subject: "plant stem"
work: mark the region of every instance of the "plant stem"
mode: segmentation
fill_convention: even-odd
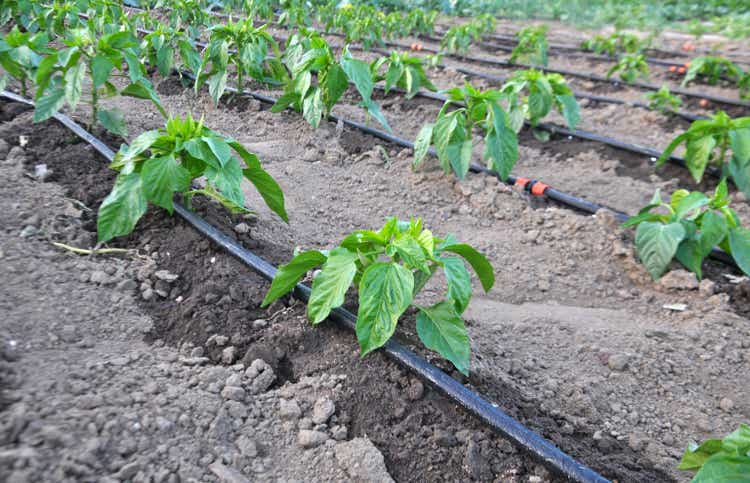
[[[125,254],[132,253],[134,250],[127,249],[115,248],[93,249],[87,249],[79,248],[64,244],[63,243],[53,242],[52,245],[56,247],[61,248],[76,254],[83,255],[106,254]]]
[[[91,118],[89,126],[89,130],[92,131],[97,121],[98,99],[98,94],[97,87],[93,83],[93,70],[90,62],[89,64],[89,72],[91,76],[92,80],[91,105]]]

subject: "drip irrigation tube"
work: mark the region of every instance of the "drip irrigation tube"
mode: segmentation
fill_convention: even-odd
[[[492,176],[504,183],[511,186],[521,186],[526,191],[535,196],[546,197],[565,206],[591,214],[603,209],[611,211],[619,222],[623,222],[630,218],[628,214],[610,207],[583,199],[556,189],[538,180],[511,175],[504,179],[497,172],[472,161],[469,168],[471,172]],[[400,137],[366,125],[362,123],[344,118],[332,114],[327,118],[333,122],[340,122],[345,125],[388,142],[414,150],[413,142]],[[268,104],[275,104],[278,99],[251,91],[240,90],[231,86],[226,86],[227,90],[236,94],[248,96]],[[710,257],[736,268],[737,266],[733,259],[724,251],[713,247]],[[434,157],[438,155],[432,146],[427,153]],[[184,76],[194,79],[193,74],[185,72]]]
[[[493,428],[498,433],[543,462],[550,468],[575,481],[590,483],[606,483],[608,480],[583,464],[575,460],[547,440],[514,419],[477,393],[469,389],[429,362],[393,340],[389,340],[383,349],[388,356],[440,390],[448,397]],[[244,264],[270,281],[276,274],[276,267],[247,249],[196,214],[189,210],[179,203],[175,203],[174,211],[194,228]],[[67,116],[57,113],[54,118],[93,147],[111,162],[115,153],[106,145],[84,129]],[[335,308],[329,317],[350,330],[354,330],[356,325],[356,316],[343,308]],[[296,284],[295,295],[305,301],[309,298],[312,289],[302,284]],[[33,106],[33,102],[6,91],[2,91],[2,97]]]

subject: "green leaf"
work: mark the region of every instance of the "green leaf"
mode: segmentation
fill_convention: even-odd
[[[729,170],[732,180],[735,184],[746,196],[750,197],[750,161],[743,162],[733,155],[729,162]]]
[[[560,95],[556,97],[562,106],[562,113],[570,130],[575,130],[580,120],[580,108],[573,94],[569,94],[567,95]]]
[[[678,467],[680,470],[691,470],[700,468],[711,456],[721,451],[722,447],[722,441],[718,439],[708,439],[699,446],[694,444],[690,445],[686,450]]]
[[[124,138],[128,135],[123,114],[122,111],[117,108],[111,109],[102,109],[97,112],[97,120],[110,132]]]
[[[399,264],[378,262],[371,265],[365,270],[359,285],[359,307],[357,317],[356,332],[362,356],[384,345],[394,333],[399,318],[411,303],[414,284],[414,278],[411,271]]]
[[[746,456],[728,455],[721,452],[710,457],[703,465],[700,470],[694,477],[692,483],[747,483],[750,477],[750,457]]]
[[[536,124],[539,120],[545,116],[550,112],[552,105],[552,97],[551,92],[543,85],[547,82],[541,82],[538,80],[530,85],[530,94],[528,100],[529,112],[532,124]]]
[[[674,207],[676,216],[682,218],[695,210],[697,210],[704,206],[708,205],[710,200],[702,193],[697,191],[689,193],[687,196],[682,197]],[[674,201],[674,194],[673,199]]]
[[[123,89],[120,93],[121,95],[138,98],[149,100],[155,105],[165,119],[169,117],[161,102],[159,97],[153,87],[147,79],[141,79],[136,82],[130,84]]]
[[[392,131],[387,120],[380,109],[380,107],[374,100],[368,99],[361,102],[361,105],[366,108],[367,112],[383,126],[388,132],[392,132]]]
[[[228,76],[228,72],[224,70],[214,74],[210,77],[208,82],[209,88],[209,93],[213,100],[218,105],[220,98],[224,92],[226,88]]]
[[[144,194],[149,201],[169,211],[170,215],[173,211],[173,196],[175,192],[183,192],[189,188],[192,178],[189,172],[183,167],[178,164],[174,156],[171,153],[166,156],[149,158],[144,162],[141,173]]]
[[[224,139],[214,136],[203,136],[201,139],[205,142],[221,166],[225,165],[231,158],[231,150],[229,144]]]
[[[64,106],[66,94],[64,88],[55,88],[36,101],[36,105],[33,119],[34,123],[43,121],[49,118],[58,112]]]
[[[314,88],[303,100],[303,116],[313,128],[317,128],[322,118],[324,107],[322,100],[322,94],[320,88]]]
[[[330,110],[332,107],[346,91],[348,87],[348,81],[345,71],[338,65],[333,64],[327,72],[324,86],[326,92],[325,101],[327,109]]]
[[[464,312],[468,306],[472,293],[471,277],[462,260],[455,257],[446,257],[439,260],[443,263],[443,269],[446,277],[448,288],[448,298],[454,301],[456,311],[460,314]]]
[[[686,163],[688,168],[696,182],[700,182],[709,160],[711,153],[716,145],[716,141],[713,136],[707,136],[688,141],[685,157]]]
[[[745,164],[750,163],[750,128],[740,129],[729,131],[730,145],[734,156],[740,164]]]
[[[147,210],[147,201],[143,189],[140,173],[135,172],[131,173],[118,175],[113,188],[109,195],[103,201],[98,212],[97,226],[99,242],[105,242],[113,238],[130,234],[139,220]]]
[[[144,132],[137,136],[130,144],[127,148],[121,161],[123,163],[133,159],[140,154],[149,149],[156,140],[161,137],[161,133],[157,130],[153,130]]]
[[[348,79],[354,83],[357,90],[365,101],[369,101],[371,98],[373,90],[373,83],[369,66],[366,62],[345,56],[341,59],[340,64]]]
[[[723,450],[737,453],[738,454],[744,455],[750,452],[750,426],[746,424],[740,424],[739,428],[725,437],[722,441],[722,446]]]
[[[428,153],[432,140],[434,124],[428,123],[423,126],[416,139],[414,145],[414,155],[413,166],[416,167],[421,164]]]
[[[94,88],[98,88],[108,80],[112,70],[114,69],[114,65],[105,55],[98,54],[93,57],[91,66],[92,70],[92,79]]]
[[[686,267],[690,271],[695,273],[699,280],[702,278],[702,264],[704,257],[701,250],[701,245],[699,241],[691,240],[685,240],[679,245],[675,256],[682,265]]]
[[[247,151],[238,141],[232,141],[228,143],[240,156],[245,163],[246,167],[243,171],[245,178],[253,184],[270,209],[288,223],[288,215],[285,209],[285,201],[283,192],[278,184],[271,175],[262,168],[260,161],[256,155]]]
[[[462,373],[469,376],[470,354],[471,349],[468,334],[463,321],[451,303],[446,300],[430,307],[417,306],[420,312],[417,317],[416,324],[417,334],[426,347],[439,353],[448,360]]]
[[[686,233],[684,227],[678,222],[671,223],[666,225],[658,222],[643,222],[638,225],[635,240],[636,250],[641,260],[649,273],[654,280],[658,279],[667,269]]]
[[[456,243],[442,245],[438,247],[440,251],[446,251],[454,253],[462,257],[468,262],[479,278],[485,292],[489,292],[494,284],[495,280],[493,267],[485,257],[475,249],[468,244]]]
[[[290,107],[296,107],[295,105],[299,98],[299,94],[295,92],[290,92],[284,94],[278,98],[275,104],[271,107],[270,111],[273,113],[277,113],[281,112]]]
[[[218,169],[212,166],[207,167],[205,173],[206,179],[222,193],[226,197],[238,206],[244,206],[244,196],[241,185],[241,181],[243,177],[243,173],[238,160],[232,157],[222,167]]]
[[[327,258],[324,254],[316,250],[311,250],[297,254],[291,261],[286,264],[279,266],[270,288],[260,307],[265,307],[281,297],[291,291],[305,274],[310,270],[324,263]]]
[[[317,324],[326,319],[332,309],[342,305],[347,291],[352,283],[357,270],[354,262],[358,259],[357,254],[340,247],[332,250],[320,273],[315,278],[312,285],[312,292],[309,300],[307,313],[313,324]]]
[[[490,105],[492,117],[492,122],[485,138],[485,151],[484,155],[488,168],[495,170],[503,181],[507,179],[518,158],[518,139],[517,135],[507,124],[507,117],[505,113],[495,102]]]
[[[729,245],[731,249],[731,254],[738,266],[746,275],[750,275],[750,230],[745,228],[737,227],[731,229],[729,232]]]

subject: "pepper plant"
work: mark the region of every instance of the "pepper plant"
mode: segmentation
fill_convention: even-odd
[[[527,63],[544,66],[548,66],[548,42],[546,36],[548,28],[545,24],[539,26],[528,26],[519,31],[516,35],[517,39],[517,44],[512,51],[509,60],[512,63]]]
[[[669,87],[665,84],[657,91],[647,93],[646,97],[649,102],[649,108],[660,112],[664,114],[668,114],[676,112],[681,106],[682,102],[680,98],[671,94]]]
[[[649,76],[650,70],[647,62],[642,54],[627,54],[622,56],[621,56],[616,64],[608,70],[606,77],[611,78],[614,74],[619,72],[619,78],[630,84],[640,78],[646,78]]]
[[[197,92],[200,87],[207,83],[211,97],[217,105],[226,88],[229,72],[228,68],[230,64],[234,65],[237,77],[237,85],[240,90],[244,88],[244,76],[249,75],[260,82],[274,84],[282,83],[285,73],[282,64],[278,59],[280,55],[278,46],[272,36],[265,31],[266,25],[255,28],[251,17],[244,21],[236,22],[229,21],[223,25],[216,25],[210,28],[210,40],[203,54],[203,61],[200,68],[200,73],[196,78],[194,87]],[[210,71],[204,72],[210,61],[211,67]],[[274,54],[269,59],[269,50]]]
[[[664,151],[656,163],[657,167],[662,165],[680,144],[685,144],[685,162],[694,179],[699,183],[702,179],[707,166],[715,166],[720,169],[725,176],[730,176],[737,187],[746,195],[750,196],[750,117],[731,119],[724,111],[720,111],[710,119],[694,121],[688,130],[674,138]],[[732,155],[728,162],[727,155],[731,150]]]
[[[743,272],[750,275],[750,230],[743,228],[736,212],[728,206],[730,202],[725,178],[723,179],[711,197],[697,191],[678,190],[673,193],[668,204],[662,201],[658,190],[650,203],[635,216],[624,222],[623,227],[637,226],[635,240],[635,246],[638,257],[654,280],[658,279],[667,269],[674,257],[686,268],[702,278],[702,262],[717,245],[732,256]]]
[[[468,262],[477,275],[484,290],[488,292],[494,284],[493,268],[485,257],[468,244],[458,243],[451,234],[443,239],[435,237],[429,229],[424,228],[421,219],[412,219],[409,223],[391,217],[380,231],[357,230],[345,238],[338,247],[326,251],[312,250],[297,253],[290,262],[280,267],[262,304],[266,306],[291,291],[307,272],[321,266],[321,270],[313,280],[307,311],[308,317],[315,326],[325,320],[333,309],[341,306],[351,285],[358,289],[359,308],[357,314],[356,333],[363,357],[384,345],[394,335],[399,319],[411,305],[419,311],[416,322],[417,334],[426,347],[439,353],[448,360],[462,373],[468,375],[470,359],[470,344],[468,334],[461,316],[468,306],[472,294],[471,277],[464,263]],[[414,300],[438,269],[442,269],[447,283],[447,292],[443,300],[430,306],[414,305]]]
[[[246,150],[239,142],[219,134],[204,126],[202,119],[198,122],[189,115],[184,119],[177,117],[170,117],[163,128],[142,133],[128,145],[123,145],[109,167],[119,173],[111,192],[103,201],[98,213],[98,239],[102,242],[131,233],[139,220],[146,213],[149,202],[163,208],[172,214],[174,193],[181,193],[188,199],[200,194],[214,199],[234,213],[250,213],[245,206],[241,182],[243,178],[251,182],[259,192],[270,209],[284,220],[288,222],[283,193],[277,183],[262,167],[256,155]],[[205,177],[205,188],[191,189],[192,180]]]
[[[421,58],[409,56],[408,53],[401,52],[392,52],[390,56],[386,57],[382,57],[372,62],[370,66],[371,74],[374,82],[385,80],[385,93],[387,93],[395,86],[407,91],[407,98],[412,98],[423,87],[431,91],[435,91],[436,89],[427,76],[424,70]],[[382,74],[383,67],[387,67],[385,74]]]
[[[717,56],[701,56],[692,59],[682,82],[682,86],[686,85],[697,77],[702,76],[709,84],[714,85],[722,78],[729,79],[735,81],[739,80],[743,74],[742,70],[730,60],[726,58]]]
[[[678,467],[679,469],[696,472],[691,483],[711,483],[719,481],[726,482],[750,481],[750,426],[746,424],[740,424],[739,428],[722,439],[708,439],[699,445],[695,443],[690,444],[686,450]]]
[[[482,129],[485,133],[485,145],[484,158],[488,168],[496,171],[502,179],[506,180],[518,157],[518,140],[507,115],[498,102],[504,98],[504,94],[498,90],[479,91],[467,83],[463,88],[452,88],[446,92],[448,99],[439,112],[436,121],[423,126],[415,141],[413,166],[418,167],[423,161],[429,150],[430,146],[434,145],[440,165],[446,174],[452,170],[459,179],[463,179],[470,169],[473,146],[473,129]]]
[[[138,58],[136,40],[129,31],[117,31],[99,34],[91,19],[84,27],[69,30],[65,38],[60,40],[66,47],[48,55],[40,62],[35,74],[36,92],[36,102],[34,121],[39,122],[52,116],[67,103],[73,112],[82,100],[84,80],[89,79],[91,83],[90,98],[91,119],[89,125],[89,129],[98,121],[109,131],[122,136],[126,134],[122,113],[115,109],[99,110],[99,102],[102,97],[111,97],[118,94],[150,100],[165,114],[157,95],[146,75],[145,68]],[[123,71],[126,63],[130,84],[120,91],[110,80],[114,70]]]
[[[306,35],[294,34],[289,40],[284,56],[284,63],[290,74],[287,78],[283,94],[271,108],[272,112],[280,112],[290,107],[303,114],[304,118],[316,129],[321,120],[329,115],[332,109],[347,89],[351,80],[362,99],[360,105],[390,132],[390,128],[378,105],[372,98],[374,84],[370,67],[366,62],[353,58],[345,47],[341,59],[337,61],[330,47],[324,39],[316,32],[308,31]],[[317,73],[317,85],[312,85],[313,72]]]
[[[610,56],[614,56],[619,53],[624,53],[633,54],[642,52],[650,46],[650,39],[643,41],[637,36],[633,34],[622,32],[616,32],[608,36],[598,34],[591,38],[581,43],[581,48],[585,50],[589,50],[599,54],[606,54]]]
[[[554,73],[546,73],[532,69],[516,72],[509,82],[503,86],[502,91],[508,98],[508,111],[512,126],[516,132],[520,132],[524,120],[527,116],[532,126],[536,127],[540,120],[548,115],[553,107],[564,117],[569,128],[573,131],[580,120],[580,109],[573,93],[562,75]]]

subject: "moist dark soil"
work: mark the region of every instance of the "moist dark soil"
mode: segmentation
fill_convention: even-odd
[[[152,209],[140,223],[135,233],[123,241],[127,247],[158,255],[161,265],[181,277],[166,300],[156,298],[142,304],[155,320],[154,332],[148,337],[161,339],[176,345],[187,341],[202,347],[213,334],[228,334],[248,362],[261,357],[287,380],[294,381],[303,376],[334,369],[347,375],[351,390],[343,407],[353,420],[354,435],[366,433],[384,454],[391,474],[399,481],[461,480],[466,478],[465,465],[473,478],[483,480],[492,475],[521,475],[541,471],[524,455],[519,454],[502,439],[492,434],[480,424],[432,390],[416,402],[405,397],[418,383],[379,353],[360,361],[350,335],[329,323],[314,329],[303,323],[276,325],[277,329],[254,329],[247,321],[279,317],[299,320],[304,312],[302,304],[289,299],[263,310],[258,307],[268,286],[266,281],[207,241],[178,218],[169,216],[161,210]],[[565,415],[552,415],[541,410],[535,401],[528,400],[510,385],[497,378],[484,376],[471,378],[469,383],[519,420],[549,438],[563,449],[608,477],[624,481],[667,481],[670,476],[649,467],[648,463],[621,441],[606,437],[591,445],[594,429],[571,432],[564,429]],[[53,121],[34,126],[21,118],[1,128],[0,137],[16,143],[19,135],[29,136],[28,149],[53,172],[53,180],[64,186],[71,197],[78,199],[91,209],[90,227],[93,234],[95,210],[109,190],[114,177],[104,161],[86,144]],[[254,242],[251,234],[237,235],[232,228],[243,219],[225,213],[214,204],[195,202],[196,211],[218,227],[273,263],[285,262],[293,247]],[[436,446],[429,437],[441,429],[456,431],[467,428],[477,440],[479,457],[467,462],[462,448]],[[213,360],[220,361],[219,351],[209,354]],[[407,322],[405,332],[412,332]]]

